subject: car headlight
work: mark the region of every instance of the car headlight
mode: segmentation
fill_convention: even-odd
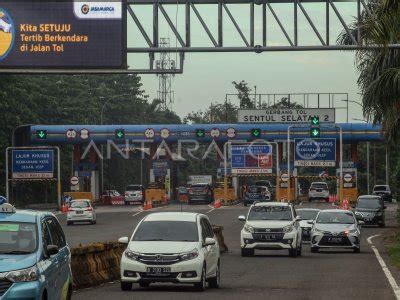
[[[355,234],[359,233],[358,230],[359,229],[354,228],[356,229],[348,230],[347,230],[344,232],[346,235],[351,234]]]
[[[320,233],[323,234],[326,233],[322,230],[315,228],[312,230],[316,233]]]
[[[252,226],[245,224],[244,226],[244,230],[250,233],[254,233],[254,228]]]
[[[289,225],[284,227],[283,228],[283,232],[287,233],[290,232],[294,229],[293,225]]]
[[[125,252],[125,257],[126,257],[132,260],[137,261],[139,257],[139,253],[134,252],[127,249]]]
[[[199,254],[198,249],[193,249],[192,251],[185,253],[181,255],[181,259],[182,261],[189,260],[197,258]]]
[[[6,276],[6,278],[12,282],[29,282],[38,280],[38,268],[35,266],[29,268],[17,270],[9,272]]]

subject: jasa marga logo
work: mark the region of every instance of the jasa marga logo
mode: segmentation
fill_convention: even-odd
[[[89,5],[85,4],[83,4],[81,8],[81,12],[86,15],[87,14],[89,13],[90,9]]]
[[[15,37],[15,29],[13,21],[11,17],[6,10],[0,8],[0,61],[4,59],[5,59],[12,49]]]
[[[90,12],[97,13],[113,13],[115,10],[116,9],[112,6],[89,6],[88,4],[84,4],[81,8],[81,12],[86,15]]]

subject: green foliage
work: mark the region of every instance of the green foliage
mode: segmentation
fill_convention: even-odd
[[[399,133],[397,129],[400,124],[398,116],[400,112],[400,54],[399,49],[388,49],[387,45],[392,44],[398,44],[400,41],[400,2],[397,0],[373,0],[368,3],[370,13],[363,12],[360,24],[356,21],[350,25],[352,32],[352,36],[356,38],[359,28],[360,40],[360,44],[368,46],[380,45],[381,48],[370,50],[358,50],[356,53],[356,63],[359,73],[358,84],[362,93],[363,107],[364,115],[375,123],[381,123],[385,132],[386,136],[389,141],[394,141],[399,137]],[[344,31],[339,37],[338,42],[342,44],[351,44],[351,37]]]

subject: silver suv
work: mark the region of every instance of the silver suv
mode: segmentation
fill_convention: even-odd
[[[313,182],[310,187],[309,192],[309,199],[310,203],[311,201],[316,199],[319,200],[324,200],[327,202],[329,202],[329,190],[328,186],[326,182]]]
[[[241,232],[241,256],[251,256],[255,254],[255,249],[260,250],[288,250],[289,256],[296,257],[302,253],[302,230],[299,224],[301,217],[297,217],[294,209],[291,204],[278,202],[257,202],[250,207],[247,217],[243,216],[239,216],[239,220],[246,222]]]

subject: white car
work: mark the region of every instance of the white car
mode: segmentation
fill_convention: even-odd
[[[126,205],[134,203],[138,203],[143,204],[145,199],[145,188],[141,185],[130,185],[126,187],[125,194],[125,205]]]
[[[130,238],[126,237],[120,238],[118,242],[128,244],[121,258],[121,289],[125,291],[131,290],[134,283],[138,283],[142,287],[148,287],[150,283],[163,282],[186,284],[193,284],[198,291],[204,291],[208,282],[209,287],[218,288],[220,283],[220,249],[211,225],[207,216],[199,213],[177,212],[152,213],[143,218],[134,231]]]
[[[256,250],[280,250],[278,249],[288,250],[291,257],[296,257],[302,253],[302,231],[299,222],[302,218],[296,216],[296,212],[291,204],[280,202],[258,202],[251,206],[246,218],[245,216],[239,216],[239,220],[246,222],[241,232],[241,252],[242,256],[253,256]]]
[[[302,239],[303,243],[309,243],[311,240],[311,233],[312,225],[307,221],[314,221],[320,210],[319,209],[311,208],[303,208],[301,209],[296,209],[296,214],[302,218],[301,222],[300,220],[300,225],[302,229]]]
[[[71,225],[76,222],[89,222],[92,224],[96,224],[96,213],[91,201],[87,199],[78,199],[70,202],[68,209],[67,216],[67,225]]]
[[[315,199],[324,200],[327,202],[329,202],[329,190],[328,186],[326,182],[313,182],[310,187],[309,190],[309,200],[310,202]]]

